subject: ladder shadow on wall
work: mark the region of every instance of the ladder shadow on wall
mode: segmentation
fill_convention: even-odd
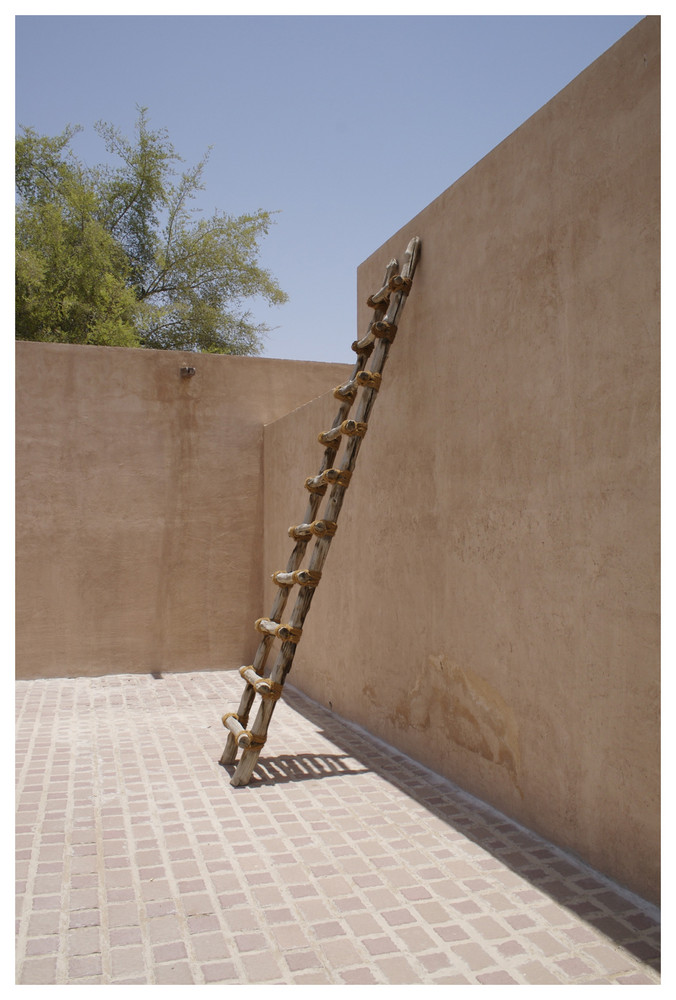
[[[285,690],[285,701],[292,710],[316,725],[318,733],[339,752],[286,754],[258,759],[249,787],[287,782],[362,775],[371,772],[388,782],[489,854],[556,904],[567,909],[645,964],[659,971],[661,963],[659,909],[618,886],[571,855],[521,826],[491,806],[465,792],[448,779],[431,771],[411,758],[313,701],[288,683]]]

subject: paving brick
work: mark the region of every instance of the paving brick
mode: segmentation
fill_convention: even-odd
[[[260,924],[258,916],[251,908],[239,908],[232,910],[228,910],[227,905],[223,905],[223,915],[226,922],[232,931],[250,931],[257,930]]]
[[[99,910],[91,909],[93,910],[80,910],[70,913],[69,925],[71,928],[97,926],[102,922]]]
[[[362,968],[342,971],[340,977],[347,985],[370,985],[375,984],[379,981],[374,977],[373,972],[369,969],[364,967]]]
[[[630,971],[633,964],[631,957],[626,953],[622,952],[619,948],[612,948],[606,945],[599,944],[591,946],[586,944],[582,950],[582,953],[592,959],[604,974],[615,975],[621,973],[626,973]]]
[[[69,931],[67,942],[67,950],[69,955],[76,956],[88,955],[100,952],[101,942],[101,936],[99,927],[84,927]]]
[[[39,958],[30,958],[25,961],[19,977],[18,982],[23,985],[47,985],[55,983],[56,971],[56,957],[43,957]]]
[[[108,923],[110,927],[126,927],[138,925],[139,919],[139,913],[138,906],[134,903],[127,903],[120,905],[109,905],[107,909]]]
[[[296,908],[304,919],[312,923],[320,922],[336,915],[327,903],[320,899],[302,899],[295,902]]]
[[[472,971],[476,972],[491,969],[495,966],[496,962],[487,952],[476,943],[469,942],[454,945],[454,952]]]
[[[143,947],[138,946],[132,946],[128,947],[116,947],[110,949],[110,956],[112,973],[112,977],[115,979],[132,976],[146,971],[145,955]]]
[[[345,913],[360,911],[365,909],[363,901],[359,897],[353,896],[340,899],[334,901],[334,905],[340,912]]]
[[[468,924],[473,930],[476,937],[488,940],[503,939],[511,934],[511,931],[496,920],[488,916],[484,916],[479,918],[469,920]]]
[[[506,959],[523,954],[527,951],[522,941],[514,939],[508,940],[494,943],[496,950]]]
[[[381,914],[383,920],[385,920],[390,926],[394,927],[407,924],[416,923],[416,915],[412,910],[404,908],[398,908],[400,909],[386,911]]]
[[[580,957],[572,957],[556,961],[556,967],[564,973],[567,981],[573,981],[582,977],[592,975],[595,971],[590,963],[585,963]]]
[[[381,955],[393,953],[401,951],[399,945],[389,938],[385,936],[374,938],[367,938],[363,940],[363,944],[371,955]]]
[[[290,949],[308,948],[310,944],[308,936],[303,928],[295,924],[280,924],[273,929],[273,936],[280,950],[284,951]]]
[[[440,927],[435,927],[434,929],[437,935],[443,940],[447,942],[451,942],[465,940],[469,937],[468,931],[460,925],[456,924],[453,924]]]
[[[406,887],[402,888],[401,893],[407,900],[414,901],[432,899],[432,894],[424,885],[416,885],[414,886]]]
[[[109,941],[112,946],[120,946],[132,944],[140,944],[142,941],[142,934],[140,926],[117,928],[110,929],[109,936]]]
[[[560,955],[568,950],[567,946],[560,940],[556,938],[548,932],[544,931],[529,931],[524,934],[524,939],[534,945],[538,951],[547,956],[553,956]]]
[[[422,974],[415,971],[406,958],[399,956],[397,957],[386,957],[377,960],[377,966],[381,969],[386,982],[392,985],[401,985],[419,983],[426,981]]]
[[[296,972],[300,970],[313,969],[321,967],[321,962],[318,955],[312,950],[302,951],[289,953],[283,956],[291,972]]]
[[[158,945],[153,948],[153,958],[156,963],[173,962],[187,957],[186,947],[183,941],[178,941],[165,944]]]
[[[347,938],[341,939],[333,939],[320,942],[319,946],[321,951],[329,965],[334,968],[340,970],[350,966],[356,965],[364,961],[364,955],[360,948],[358,948],[356,942]]]
[[[58,933],[60,924],[60,915],[59,911],[52,911],[33,913],[29,911],[28,926],[28,935],[31,937],[44,936]],[[26,919],[24,915],[22,922]]]
[[[312,925],[312,931],[318,940],[324,940],[326,939],[345,936],[347,932],[346,928],[343,923],[336,921],[329,921]],[[346,922],[358,936],[361,932],[351,923],[351,919],[359,921],[362,915],[358,915],[352,918],[347,918]],[[362,933],[369,933],[372,931],[369,930]],[[367,913],[363,917],[370,917]],[[373,918],[371,919],[375,925]]]
[[[560,984],[563,980],[558,976],[549,968],[539,961],[531,961],[516,967],[515,971],[520,975],[527,984],[535,985]]]
[[[422,919],[425,923],[436,924],[446,922],[451,919],[449,912],[444,906],[434,900],[430,902],[423,902],[414,904],[414,916],[417,915],[417,919]]]
[[[233,962],[219,962],[205,964],[200,967],[206,984],[213,983],[233,981],[238,981],[238,974],[235,966]]]
[[[26,943],[26,955],[30,956],[49,955],[58,952],[60,944],[60,939],[58,935],[53,935],[46,937],[29,939]]]
[[[69,980],[76,980],[85,977],[89,977],[102,974],[102,960],[100,954],[87,954],[87,955],[69,958],[68,969]]]
[[[422,926],[416,925],[411,926],[396,928],[397,937],[403,941],[408,951],[415,953],[427,950],[434,948],[436,943],[434,937]]]
[[[517,981],[506,971],[499,971],[477,975],[476,980],[478,983],[486,985],[508,985],[517,984]]]
[[[148,934],[150,939],[153,943],[160,943],[178,940],[182,939],[182,929],[178,919],[174,916],[169,915],[148,920],[147,925]]]
[[[189,962],[176,962],[166,965],[158,966],[155,970],[155,980],[158,985],[191,985],[195,982]]]
[[[251,934],[239,934],[235,936],[235,942],[237,947],[240,952],[260,951],[266,948],[267,944],[265,936],[259,933],[253,933]]]
[[[452,963],[452,957],[450,953],[438,951],[419,955],[418,959],[429,973],[435,973],[441,970],[449,967]]]

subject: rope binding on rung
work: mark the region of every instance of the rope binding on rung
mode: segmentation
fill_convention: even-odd
[[[340,428],[342,433],[348,436],[355,436],[362,437],[366,434],[367,428],[367,423],[350,419],[343,421]]]
[[[310,492],[320,496],[324,496],[327,490],[327,482],[317,482],[318,477],[308,477],[305,481],[305,488]]]
[[[370,339],[365,345],[362,341],[356,340],[351,345],[351,350],[361,357],[368,358],[374,350],[374,342]]]
[[[397,330],[397,326],[395,324],[382,320],[373,323],[372,332],[375,337],[380,338],[388,339],[390,342],[394,340]]]
[[[255,685],[257,693],[265,700],[273,700],[275,701],[279,699],[282,693],[283,685],[273,682],[268,679],[265,679],[265,683],[269,687],[266,689],[261,689],[259,685]]]
[[[354,384],[351,385],[347,384],[334,388],[333,393],[334,398],[345,401],[353,401],[356,396],[358,386]]]
[[[374,373],[367,370],[364,370],[357,373],[355,379],[360,386],[367,388],[379,389],[382,381],[382,377],[380,373]]]
[[[412,278],[399,275],[395,275],[388,281],[388,287],[390,291],[399,293],[404,295],[408,295],[412,286]]]

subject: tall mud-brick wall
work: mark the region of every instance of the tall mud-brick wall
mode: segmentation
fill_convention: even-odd
[[[257,643],[253,622],[262,614],[263,424],[314,397],[350,370],[342,365],[132,349],[21,342],[17,344],[17,483],[16,658],[19,677],[64,676],[238,668],[252,655]],[[181,368],[194,368],[194,375],[181,376]]]
[[[660,120],[659,19],[649,16],[369,258],[359,269],[359,334],[365,331],[370,313],[364,302],[380,285],[385,265],[416,234],[422,238],[421,260],[380,392],[289,682],[651,900],[659,895],[659,138]],[[293,490],[317,466],[317,432],[330,424],[336,404],[329,395],[266,428],[266,567],[283,568],[288,552],[287,528],[303,502]],[[289,459],[283,469],[276,458],[284,448]]]

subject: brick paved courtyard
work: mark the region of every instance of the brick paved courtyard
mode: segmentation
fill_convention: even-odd
[[[659,984],[659,912],[415,763],[288,688],[277,707],[265,751],[249,787],[233,788],[219,758],[227,736],[219,716],[237,706],[242,682],[236,672],[17,681],[17,984]]]

